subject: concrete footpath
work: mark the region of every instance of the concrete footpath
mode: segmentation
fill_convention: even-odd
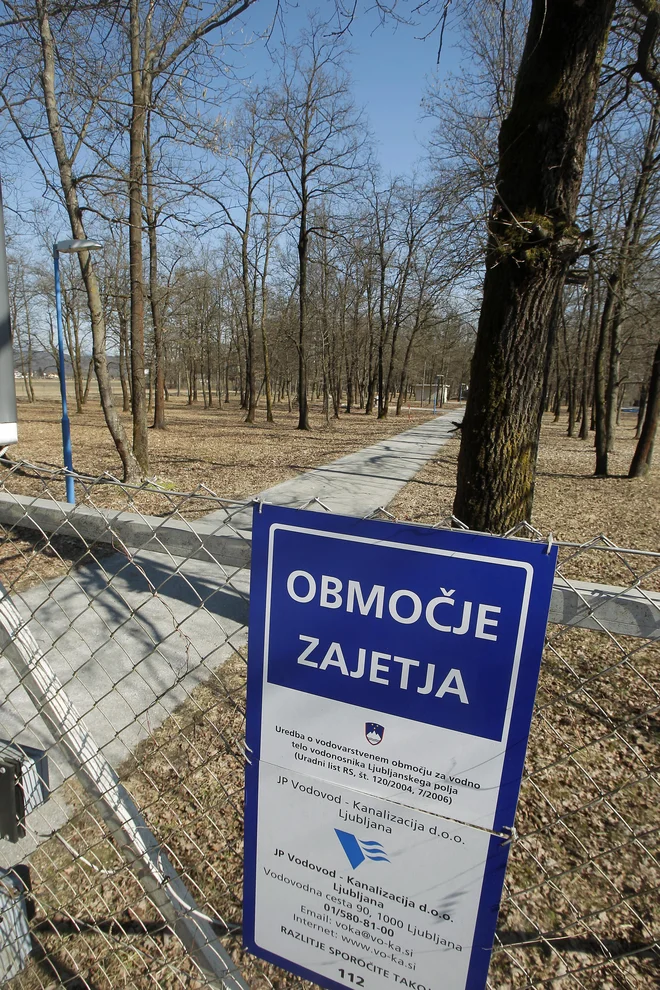
[[[248,613],[249,571],[245,568],[224,568],[210,561],[169,557],[162,553],[139,551],[129,559],[117,552],[75,569],[67,576],[45,582],[12,597],[71,700],[109,761],[117,767],[170,713],[236,649],[245,647]],[[389,503],[399,491],[448,440],[464,410],[455,408],[439,417],[262,492],[259,498],[281,505],[298,505],[317,497],[332,512],[364,516]],[[0,666],[3,696],[7,699],[0,713],[0,737],[48,749],[53,742],[7,662]],[[61,825],[69,814],[56,793],[47,804],[30,815],[28,835],[16,846],[0,841],[0,867],[18,860]],[[217,523],[217,531],[250,537],[251,511],[251,506],[228,519],[226,509],[204,517]],[[51,768],[53,790],[73,771],[54,751]]]
[[[260,493],[259,498],[278,505],[299,505],[314,498],[321,500],[328,509],[337,514],[364,516],[381,507],[385,507],[455,433],[455,425],[462,419],[464,407],[451,409],[439,416],[401,433],[272,487]],[[206,519],[223,518],[224,510],[207,514]]]

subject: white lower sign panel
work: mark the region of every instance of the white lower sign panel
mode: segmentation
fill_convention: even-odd
[[[258,776],[258,807],[247,808],[248,843],[257,853],[245,869],[252,873],[245,888],[255,893],[245,904],[245,943],[252,952],[327,986],[363,987],[367,990],[388,986],[450,990],[483,984],[506,859],[502,839],[484,831],[261,762],[249,769]]]

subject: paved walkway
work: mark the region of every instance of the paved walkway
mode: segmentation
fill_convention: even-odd
[[[401,490],[455,433],[455,424],[461,420],[464,409],[460,407],[385,440],[297,476],[260,493],[259,498],[278,505],[298,505],[317,497],[334,513],[350,515],[364,516],[388,504]],[[207,515],[205,519],[220,519],[226,516],[225,509]]]
[[[118,766],[169,714],[237,648],[244,648],[247,628],[249,573],[246,569],[227,570],[214,563],[142,551],[129,559],[116,553],[13,597],[49,662],[100,747],[113,765]],[[262,499],[282,505],[298,505],[317,497],[333,512],[363,516],[390,502],[398,492],[449,439],[463,409],[454,409],[435,419],[262,492]],[[0,738],[15,739],[47,750],[53,742],[6,662],[1,669],[3,692],[8,699],[0,713]],[[48,803],[30,815],[30,832],[16,847],[0,840],[0,867],[19,860],[62,824],[68,813],[55,793]],[[252,513],[250,508],[228,522],[225,509],[205,517],[216,522],[218,534],[228,526],[248,539]],[[73,770],[54,751],[50,762],[53,791]]]

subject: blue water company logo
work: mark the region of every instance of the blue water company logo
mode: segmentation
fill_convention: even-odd
[[[368,742],[374,746],[379,745],[383,738],[385,730],[384,726],[371,722],[365,722],[365,735]]]
[[[382,861],[386,862],[390,862],[383,847],[379,842],[372,840],[359,840],[354,834],[343,831],[344,830],[335,829],[336,834],[342,846],[352,868],[355,869],[363,862],[367,859],[376,862]]]

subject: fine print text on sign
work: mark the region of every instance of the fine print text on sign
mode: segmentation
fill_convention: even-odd
[[[249,950],[326,987],[479,988],[485,983],[508,851],[504,838],[514,818],[547,617],[557,551],[540,544],[261,506],[254,516],[251,591],[247,741],[251,760],[246,779],[245,941]]]

